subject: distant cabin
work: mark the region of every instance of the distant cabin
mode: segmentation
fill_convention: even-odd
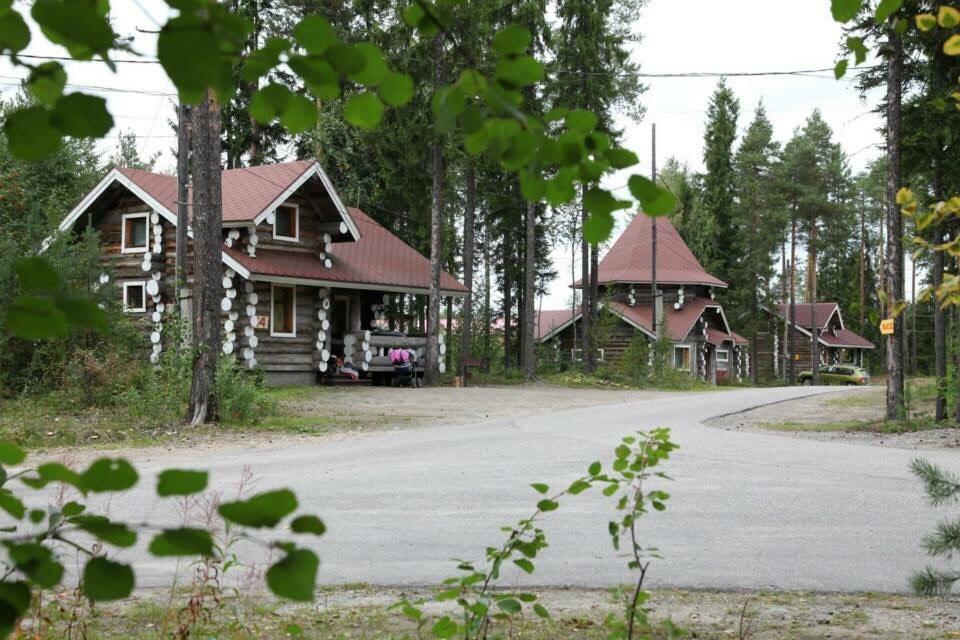
[[[749,342],[733,331],[722,306],[715,298],[716,291],[728,285],[705,270],[668,219],[651,217],[641,213],[636,216],[600,262],[598,272],[600,307],[615,316],[617,321],[606,341],[598,346],[598,356],[605,362],[622,357],[635,336],[640,335],[650,342],[654,341],[654,298],[651,290],[652,270],[652,233],[655,224],[657,232],[657,285],[663,300],[665,334],[671,345],[670,361],[673,367],[705,381],[740,380],[750,375]],[[543,310],[537,317],[538,342],[553,346],[559,358],[574,362],[582,360],[583,325],[581,309]],[[578,281],[571,286],[578,289],[582,284]]]
[[[874,343],[845,328],[839,304],[835,302],[820,302],[813,304],[802,302],[793,304],[792,314],[790,304],[779,304],[774,307],[765,309],[766,328],[757,335],[757,359],[758,375],[765,379],[785,378],[791,357],[795,363],[796,373],[812,368],[812,337],[816,331],[819,343],[821,364],[848,364],[864,366],[866,352],[875,349]]]
[[[362,211],[344,205],[321,166],[313,160],[222,171],[222,352],[249,368],[261,368],[272,383],[308,383],[333,375],[343,364],[365,377],[392,372],[386,352],[392,345],[424,350],[422,299],[430,290],[430,261]],[[60,233],[77,233],[88,227],[100,232],[102,283],[115,285],[122,311],[141,321],[150,360],[157,363],[167,343],[163,327],[179,304],[189,313],[192,272],[192,241],[188,242],[188,282],[175,300],[176,207],[176,177],[120,167],[110,171],[61,222]],[[468,290],[446,271],[441,276],[441,291],[444,296],[464,296]]]

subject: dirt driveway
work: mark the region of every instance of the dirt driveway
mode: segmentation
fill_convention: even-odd
[[[374,431],[425,426],[441,423],[469,424],[566,410],[579,407],[624,403],[670,396],[677,392],[637,390],[579,389],[542,384],[459,388],[445,387],[413,389],[389,387],[326,388],[322,387],[297,389],[281,399],[281,406],[291,421],[316,426],[322,434],[325,423],[336,421],[339,431]]]

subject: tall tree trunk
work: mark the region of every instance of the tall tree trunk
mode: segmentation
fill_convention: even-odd
[[[222,227],[220,121],[219,105],[213,90],[208,90],[206,98],[193,108],[193,125],[192,130],[194,179],[192,200],[194,241],[193,330],[193,369],[188,418],[189,424],[194,425],[216,421],[218,412],[215,390],[215,382],[218,360],[221,350],[221,232]]]
[[[778,374],[786,381],[788,377],[789,337],[790,326],[789,321],[789,308],[788,285],[790,278],[789,266],[786,249],[786,240],[782,238],[781,245],[781,295],[780,300],[785,306],[783,325],[783,338],[780,347],[776,356],[779,361],[782,350],[783,355],[782,366]]]
[[[463,283],[467,290],[466,294],[463,299],[463,307],[461,333],[460,364],[459,371],[461,376],[465,376],[464,359],[471,357],[472,349],[473,293],[475,238],[475,222],[476,188],[475,170],[473,161],[468,158],[465,173],[466,190],[465,197],[463,252]]]
[[[512,239],[512,234],[508,228],[504,236],[503,269],[503,276],[502,280],[503,286],[503,308],[504,328],[503,333],[504,367],[505,371],[514,367],[514,363],[512,355],[513,347],[513,284],[512,278],[513,272],[513,255],[514,251]]]
[[[582,329],[581,344],[581,352],[584,369],[588,372],[593,372],[593,333],[590,294],[591,290],[590,265],[591,247],[583,234],[588,216],[586,209],[581,202],[581,325]],[[581,194],[581,201],[584,191],[582,187]]]
[[[427,316],[427,341],[426,364],[424,379],[425,385],[436,385],[439,381],[439,329],[441,256],[442,252],[442,198],[444,163],[442,145],[438,140],[431,146],[432,171],[430,264],[431,277]]]
[[[811,360],[812,384],[819,384],[820,380],[819,370],[820,364],[820,347],[819,342],[820,326],[816,316],[817,283],[816,272],[816,266],[814,262],[812,270],[813,275],[811,279],[809,290],[810,296],[811,330]],[[816,260],[816,255],[814,251],[812,259]]]
[[[431,277],[428,304],[426,366],[424,374],[425,385],[435,385],[439,383],[439,327],[441,262],[442,258],[442,241],[444,162],[442,141],[438,139],[431,144],[431,165],[432,179],[431,202],[430,253],[430,271]],[[436,88],[442,85],[443,38],[439,35],[434,38],[434,80]]]
[[[797,230],[796,217],[795,213],[791,222],[791,247],[790,270],[789,295],[789,307],[788,311],[789,319],[789,346],[788,381],[790,385],[796,383],[796,361],[795,357],[796,349],[795,341],[796,333],[796,302],[795,298],[796,286],[796,234]]]
[[[177,167],[178,190],[177,201],[177,219],[175,265],[176,299],[182,315],[183,313],[183,294],[186,287],[188,267],[187,262],[187,255],[189,216],[188,200],[189,196],[190,156],[190,108],[182,102],[178,106],[178,134]]]
[[[484,225],[483,257],[484,263],[484,292],[483,315],[483,333],[484,357],[490,358],[491,352],[492,310],[491,305],[492,283],[491,255],[490,250],[490,228],[489,219],[487,219]]]
[[[576,262],[577,244],[576,240],[578,232],[576,222],[577,217],[574,217],[573,227],[571,235],[571,282],[576,282]],[[577,295],[577,288],[572,288],[571,311],[571,318],[575,317],[578,304]],[[574,352],[577,350],[578,340],[576,326],[574,322],[572,334],[572,348]]]
[[[816,303],[816,298],[815,291],[816,287],[817,271],[817,252],[818,232],[816,219],[812,219],[810,223],[809,237],[807,245],[807,273],[805,291],[805,295],[807,303]]]
[[[891,23],[888,29],[887,89],[886,104],[886,137],[888,160],[886,195],[887,222],[886,265],[885,280],[891,307],[904,299],[903,278],[902,218],[899,206],[896,202],[896,194],[902,183],[901,150],[901,115],[903,55],[901,39]],[[886,418],[891,421],[902,415],[904,390],[903,345],[904,320],[901,313],[894,316],[894,333],[887,336],[887,361]]]
[[[933,307],[936,390],[935,407],[935,421],[944,421],[947,416],[947,357],[946,334],[946,317],[940,301],[935,294],[932,299]],[[934,195],[938,201],[942,201],[944,197],[943,179],[942,175],[943,167],[942,147],[938,145],[937,154],[934,160],[934,177],[933,181]],[[932,283],[935,293],[942,284],[945,264],[944,252],[940,251],[933,251]],[[934,243],[938,245],[944,242],[944,235],[942,223],[937,223],[934,227]]]
[[[535,327],[537,323],[533,321],[535,315],[536,227],[536,202],[526,202],[525,237],[526,242],[525,261],[525,276],[523,302],[523,315],[525,322],[523,327],[522,348],[524,377],[529,381],[535,377],[536,371]]]
[[[866,289],[865,280],[866,258],[866,238],[865,209],[861,196],[860,203],[860,242],[859,265],[859,322],[858,331],[863,334],[865,326]]]
[[[591,325],[593,328],[595,337],[599,321],[599,294],[598,277],[599,245],[591,246],[590,257],[590,303]],[[597,366],[599,351],[603,345],[598,344],[595,338],[592,342],[591,359],[591,371],[595,371]]]
[[[917,320],[916,283],[916,260],[912,258],[911,263],[911,333],[910,374],[916,376],[918,367]]]
[[[446,319],[445,338],[446,350],[444,356],[445,366],[448,371],[452,370],[451,365],[452,355],[453,353],[451,347],[452,343],[453,307],[453,296],[446,296]]]

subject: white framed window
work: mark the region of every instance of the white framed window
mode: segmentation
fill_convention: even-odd
[[[123,283],[123,311],[131,313],[142,312],[146,312],[146,299],[147,297],[145,281],[129,281]]]
[[[673,353],[674,368],[680,370],[691,371],[691,355],[692,353],[690,345],[675,345]]]
[[[274,212],[273,239],[296,242],[299,242],[299,205],[292,203],[285,203],[278,206]]]
[[[296,287],[292,285],[283,285],[271,284],[271,312],[270,335],[278,337],[296,337]]]
[[[148,250],[149,238],[149,212],[124,214],[122,217],[121,234],[121,253],[144,253]]]
[[[729,351],[725,349],[716,349],[716,359],[718,363],[729,363]]]
[[[571,349],[571,360],[574,362],[583,362],[583,350],[579,348],[575,349]],[[605,353],[603,348],[597,348],[597,362],[603,362],[605,358]]]

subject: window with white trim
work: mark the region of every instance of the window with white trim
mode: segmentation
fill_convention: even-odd
[[[674,368],[680,370],[691,371],[691,347],[687,345],[674,345]]]
[[[725,349],[716,349],[716,356],[717,368],[720,370],[727,370],[729,366],[730,357],[729,350]]]
[[[299,206],[294,203],[285,203],[278,206],[274,213],[273,235],[274,239],[297,242],[299,239]]]
[[[575,349],[571,349],[571,360],[574,362],[583,362],[583,350],[579,348]],[[604,348],[599,348],[596,350],[597,360],[599,362],[603,362],[605,358]]]
[[[149,226],[149,213],[140,213],[126,214],[122,216],[121,235],[121,253],[142,253],[146,252],[148,248]]]
[[[284,337],[296,337],[296,287],[291,285],[282,285],[272,284],[271,289],[271,317],[270,330],[271,336]]]
[[[123,283],[123,311],[133,313],[146,311],[146,281],[132,281]]]

